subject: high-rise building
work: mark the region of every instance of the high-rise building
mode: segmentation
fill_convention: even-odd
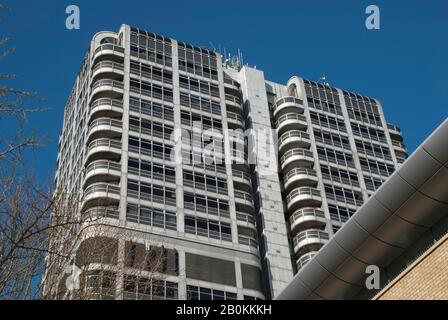
[[[80,217],[97,217],[102,224],[82,238],[78,251],[87,252],[95,239],[109,244],[114,258],[83,260],[92,264],[85,276],[96,279],[95,297],[135,299],[270,299],[278,295],[294,276],[407,157],[400,130],[386,121],[380,101],[295,76],[283,85],[266,80],[263,71],[243,65],[238,57],[223,61],[219,53],[149,32],[123,25],[118,32],[100,32],[94,36],[65,108],[63,129],[59,142],[56,181],[56,188],[83,195],[79,210]],[[164,261],[153,270],[144,266],[135,276],[136,260],[160,254]],[[103,282],[105,267],[112,280]],[[84,281],[82,286],[88,286],[93,281]]]

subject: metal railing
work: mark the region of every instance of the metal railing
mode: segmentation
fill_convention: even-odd
[[[280,146],[285,140],[292,138],[298,138],[302,140],[306,140],[310,141],[310,137],[308,133],[302,131],[294,130],[293,131],[289,131],[281,135],[278,142]]]
[[[123,109],[123,101],[121,100],[106,98],[101,98],[93,101],[90,106],[90,110],[91,110],[101,105],[105,105],[119,108]]]
[[[314,159],[313,154],[311,151],[304,149],[300,148],[296,148],[294,149],[288,150],[280,159],[280,163],[282,164],[288,159],[294,156],[302,156]]]
[[[89,126],[89,131],[98,126],[107,126],[119,128],[121,129],[122,127],[122,121],[108,118],[100,118],[91,122],[91,123]]]
[[[283,122],[290,120],[296,120],[301,121],[307,123],[306,117],[303,115],[296,113],[288,113],[279,117],[279,118],[275,123],[277,129]]]
[[[235,198],[238,199],[250,202],[253,206],[253,199],[252,195],[246,192],[240,191],[235,191],[234,194]]]
[[[305,217],[313,217],[323,219],[325,219],[325,215],[323,211],[318,209],[312,208],[303,208],[297,210],[291,215],[289,219],[291,225],[298,219]]]
[[[118,185],[114,185],[105,183],[99,183],[88,186],[85,190],[84,193],[84,197],[96,192],[100,192],[108,194],[114,194],[119,195],[120,193],[120,188]]]
[[[286,200],[288,204],[292,201],[292,199],[298,196],[302,195],[306,195],[318,197],[321,197],[321,194],[319,190],[314,188],[308,187],[300,187],[293,190],[287,195]]]
[[[96,63],[93,68],[92,72],[94,72],[101,68],[110,68],[122,71],[124,70],[124,67],[122,63],[120,63],[109,61],[102,61],[97,63]]]
[[[240,178],[247,181],[249,183],[251,183],[251,175],[249,173],[242,171],[234,169],[233,168],[232,173],[233,178]]]
[[[99,147],[111,147],[119,149],[121,149],[121,145],[122,146],[120,141],[113,140],[105,138],[100,138],[102,139],[97,139],[92,141],[89,145],[88,147],[88,151],[89,151],[94,148]]]
[[[238,239],[239,244],[249,246],[254,248],[258,248],[258,241],[253,238],[245,236],[240,235],[239,234]]]
[[[281,104],[288,103],[293,103],[301,105],[303,105],[303,101],[300,99],[290,96],[285,96],[287,97],[283,97],[277,100],[273,106],[273,111],[275,111]]]
[[[237,211],[236,216],[237,220],[240,221],[251,224],[255,225],[256,223],[254,216],[238,212]]]
[[[306,230],[299,233],[293,238],[294,246],[298,245],[301,241],[312,238],[313,239],[318,239],[320,243],[321,242],[324,243],[329,240],[329,236],[327,232],[319,230]]]
[[[86,174],[94,170],[99,169],[114,170],[122,172],[121,171],[121,164],[119,163],[106,160],[98,160],[89,164],[86,169]]]
[[[117,208],[99,207],[95,207],[85,211],[82,216],[86,219],[107,218],[119,219],[119,212]]]
[[[124,53],[124,48],[113,44],[103,44],[96,48],[94,54],[96,54],[101,51],[110,50],[111,50],[118,53]]]
[[[108,79],[104,79],[102,80],[98,80],[94,82],[92,87],[92,91],[101,86],[111,86],[112,88],[123,89],[123,84],[122,82]]]
[[[311,169],[303,168],[295,168],[291,170],[284,176],[284,182],[286,183],[295,176],[298,175],[306,175],[314,177],[312,178],[317,178],[317,174],[315,170]]]
[[[303,255],[298,259],[296,263],[297,267],[298,271],[299,270],[307,264],[310,260],[316,256],[317,252],[313,251],[308,253],[307,253]]]
[[[233,102],[241,106],[242,106],[242,102],[240,98],[237,97],[232,95],[226,94],[225,96],[225,100],[228,101]]]

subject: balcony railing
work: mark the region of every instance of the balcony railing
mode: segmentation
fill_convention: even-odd
[[[255,219],[253,215],[246,214],[239,212],[236,213],[237,220],[243,222],[255,225],[256,223]]]
[[[298,105],[303,105],[303,101],[302,100],[291,96],[286,96],[288,97],[283,97],[277,100],[275,104],[273,105],[273,109],[274,113],[282,104],[288,103],[292,103]]]
[[[118,219],[119,217],[119,212],[117,208],[99,207],[93,207],[93,208],[86,210],[83,214],[84,219],[89,219],[94,220],[98,218],[107,218]]]
[[[119,195],[120,193],[120,188],[118,185],[114,185],[105,183],[99,183],[91,185],[85,189],[84,193],[84,197],[85,197],[93,193],[99,192],[102,193]]]
[[[303,255],[298,259],[296,263],[297,267],[298,271],[299,270],[305,266],[308,262],[315,257],[317,253],[316,251],[312,251],[312,252],[307,253]]]
[[[101,169],[110,170],[121,171],[121,165],[120,163],[104,160],[98,160],[89,164],[86,169],[86,174],[94,170]]]
[[[100,118],[91,122],[91,123],[89,126],[89,131],[95,127],[100,126],[107,126],[119,128],[121,129],[122,127],[122,121],[108,118]]]
[[[257,247],[258,249],[258,242],[256,239],[249,237],[240,235],[239,234],[238,239],[239,244],[249,246],[256,249]]]
[[[225,96],[225,100],[229,102],[233,102],[241,106],[242,106],[242,102],[240,98],[237,97],[232,95],[226,94]]]
[[[305,175],[310,176],[314,178],[317,178],[317,174],[315,170],[311,169],[303,168],[295,168],[288,171],[288,173],[284,176],[284,180],[285,184],[294,177],[300,175]]]
[[[321,194],[319,190],[314,188],[308,187],[300,187],[293,190],[287,195],[286,200],[288,204],[297,196],[306,195],[314,197],[321,197]]]
[[[313,218],[313,217],[317,219],[326,219],[323,211],[318,209],[312,208],[303,208],[297,210],[290,216],[289,220],[291,225],[293,225],[295,221],[299,219],[308,217]]]
[[[123,64],[110,61],[102,61],[94,65],[92,72],[94,72],[102,68],[111,68],[116,70],[123,71],[124,69],[124,68]]]
[[[91,103],[90,108],[90,110],[102,105],[106,106],[110,106],[115,107],[122,109],[123,107],[123,101],[115,99],[105,98],[102,98],[95,100]]]
[[[103,139],[98,139],[94,140],[90,143],[88,147],[88,151],[92,150],[93,148],[100,147],[106,147],[120,149],[121,151],[121,142],[119,141],[109,139],[105,138],[101,138]]]
[[[308,142],[310,142],[310,137],[308,133],[296,130],[292,130],[294,131],[289,131],[283,134],[282,135],[279,139],[278,143],[280,145],[284,142],[289,139],[296,139]]]
[[[279,117],[277,121],[276,122],[276,128],[279,128],[283,122],[294,120],[292,121],[299,121],[305,123],[307,123],[306,117],[303,115],[296,113],[288,113]]]
[[[302,242],[303,240],[316,239],[323,244],[324,243],[325,243],[329,240],[329,236],[327,232],[318,230],[306,230],[297,234],[294,238],[293,243],[294,241],[294,246],[296,246]]]
[[[123,84],[122,82],[108,79],[102,79],[104,80],[99,80],[95,81],[92,87],[92,91],[102,86],[108,86],[113,88],[114,89],[123,89]]]
[[[121,47],[116,45],[110,44],[103,44],[96,48],[94,53],[95,55],[100,52],[103,51],[109,51],[109,50],[113,51],[117,53],[124,53],[124,48]]]

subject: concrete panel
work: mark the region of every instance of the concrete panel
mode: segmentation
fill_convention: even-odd
[[[442,164],[446,163],[448,160],[448,149],[447,145],[448,135],[448,119],[445,120],[436,130],[422,145],[425,150],[438,161]]]
[[[373,196],[388,209],[393,212],[399,208],[412,194],[416,190],[410,184],[405,181],[395,172],[376,192]]]
[[[424,194],[433,199],[448,204],[448,168],[442,166],[419,190]],[[446,148],[448,150],[448,144]]]
[[[370,233],[371,233],[378,229],[393,213],[383,206],[379,201],[372,197],[369,201],[365,203],[362,207],[353,217],[363,229]]]
[[[407,182],[417,189],[423,185],[442,165],[431,156],[420,146],[412,155],[412,161],[406,161],[402,166],[399,171],[399,175]]]

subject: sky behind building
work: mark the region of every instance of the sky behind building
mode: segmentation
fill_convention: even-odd
[[[16,48],[16,52],[1,61],[2,72],[19,74],[19,79],[6,83],[10,86],[36,91],[48,100],[42,104],[53,109],[30,117],[30,126],[47,135],[47,145],[36,150],[34,164],[41,178],[52,176],[57,152],[57,140],[62,124],[63,108],[91,39],[96,32],[104,30],[116,31],[124,23],[200,46],[233,53],[239,49],[243,52],[244,62],[263,70],[267,79],[285,84],[294,75],[317,81],[324,73],[332,86],[373,97],[381,101],[387,119],[401,128],[410,154],[447,116],[448,80],[448,44],[446,40],[448,3],[444,1],[406,1],[337,1],[233,2],[188,1],[152,2],[144,1],[38,1],[4,1],[11,9],[3,14],[2,35],[12,38],[9,45]],[[365,8],[370,4],[377,4],[381,11],[381,29],[369,31],[365,26]],[[78,5],[81,13],[81,30],[67,30],[65,8],[72,3]],[[10,126],[2,120],[2,135]]]

